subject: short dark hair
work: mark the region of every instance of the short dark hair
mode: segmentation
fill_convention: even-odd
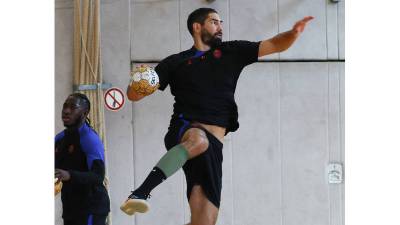
[[[88,114],[90,112],[91,104],[89,98],[84,94],[77,92],[75,92],[71,94],[70,93],[69,97],[73,97],[79,99],[79,103],[78,104],[85,108],[87,111]],[[87,117],[86,117],[85,121],[91,128],[91,122],[89,118]]]
[[[86,95],[78,92],[76,92],[71,94],[68,96],[72,97],[80,99],[79,100],[79,104],[83,106],[83,107],[88,110],[86,111],[89,112],[90,110],[90,101]]]
[[[215,9],[209,8],[198,8],[189,15],[187,21],[187,26],[190,33],[193,37],[193,24],[195,23],[199,23],[203,25],[205,21],[210,13],[218,13]]]

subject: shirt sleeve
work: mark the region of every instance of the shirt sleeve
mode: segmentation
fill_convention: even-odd
[[[93,132],[88,134],[81,137],[81,143],[82,149],[86,155],[87,160],[87,164],[89,171],[92,167],[92,164],[94,160],[99,160],[104,161],[104,148],[102,143],[99,137]]]
[[[73,170],[69,170],[69,171],[71,178],[69,182],[76,184],[102,184],[105,176],[105,168],[104,161],[97,159],[93,161],[92,160],[92,165],[90,170],[88,172],[84,172]]]
[[[238,58],[240,64],[244,66],[246,66],[253,63],[258,61],[258,54],[260,42],[255,42],[240,40],[236,41],[232,41],[231,43],[233,48],[234,48]]]
[[[71,177],[70,183],[89,184],[100,184],[103,182],[105,174],[104,151],[103,145],[98,135],[93,132],[87,133],[81,137],[81,143],[82,150],[86,155],[88,170],[88,172],[75,171],[69,170]]]
[[[159,78],[159,84],[160,82],[159,90],[164,91],[165,89],[168,85],[170,81],[171,75],[171,56],[170,56],[161,61],[155,68],[155,70]]]
[[[169,76],[169,68],[167,60],[164,60],[160,62],[154,69],[156,72],[160,81],[160,86],[158,89],[162,91],[164,91],[167,86],[168,86],[170,74]]]

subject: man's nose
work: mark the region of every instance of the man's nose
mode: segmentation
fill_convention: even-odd
[[[71,109],[67,107],[68,108],[64,108],[62,111],[62,114],[65,115],[67,115],[71,113]]]

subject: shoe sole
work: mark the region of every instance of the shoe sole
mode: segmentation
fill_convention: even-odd
[[[120,209],[124,212],[129,215],[132,215],[136,213],[137,212],[142,213],[146,213],[149,209],[149,204],[147,201],[140,199],[130,199],[126,201],[120,206]]]

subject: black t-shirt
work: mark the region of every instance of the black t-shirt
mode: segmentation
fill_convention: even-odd
[[[201,55],[196,54],[197,50],[193,47],[190,49],[170,56],[161,61],[155,68],[160,80],[160,90],[164,90],[169,83],[172,95],[175,97],[173,119],[180,116],[188,120],[201,122],[202,123],[221,126],[227,128],[227,132],[235,131],[239,128],[237,106],[234,97],[237,82],[240,74],[244,67],[258,60],[258,51],[260,42],[240,41],[228,41],[212,48],[208,51]]]

